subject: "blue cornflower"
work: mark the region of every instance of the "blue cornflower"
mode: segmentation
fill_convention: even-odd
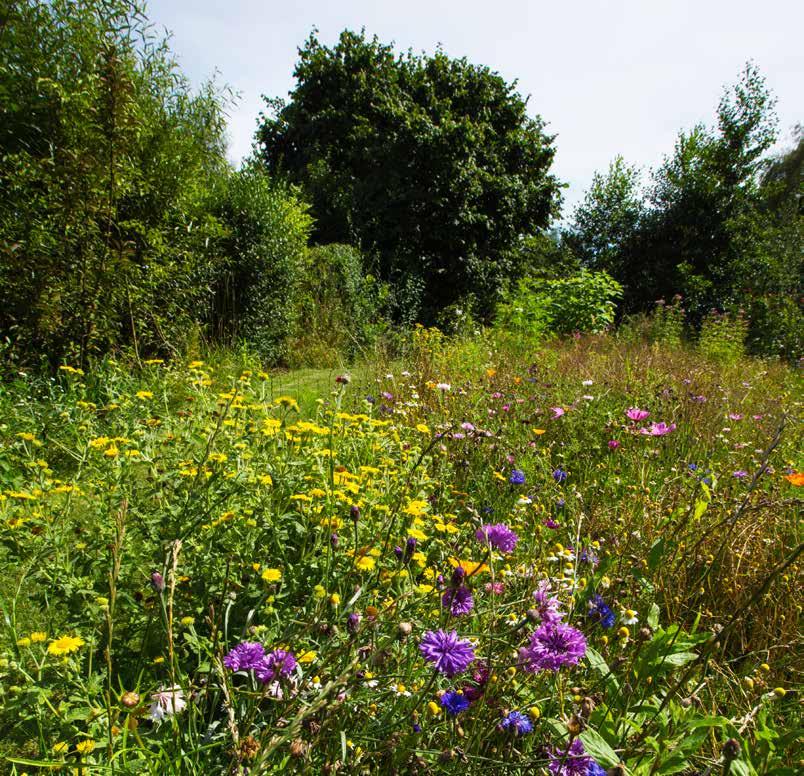
[[[520,736],[530,733],[533,729],[532,721],[525,715],[518,711],[512,711],[501,721],[500,726],[503,730],[509,730]]]
[[[470,702],[463,694],[455,691],[447,691],[441,696],[440,701],[441,705],[449,715],[455,716],[469,708]]]
[[[691,472],[697,471],[698,467],[695,463],[689,463],[688,466],[689,471],[693,471]]]
[[[509,482],[514,485],[523,485],[525,482],[525,475],[523,471],[513,469],[509,478]]]
[[[558,483],[563,483],[567,478],[567,472],[566,472],[559,468],[555,469],[552,474],[554,480]]]
[[[589,617],[599,624],[604,628],[609,628],[613,627],[616,621],[616,616],[615,614],[600,595],[596,595],[589,601]]]
[[[587,768],[585,776],[606,776],[607,771],[594,760],[591,760]]]

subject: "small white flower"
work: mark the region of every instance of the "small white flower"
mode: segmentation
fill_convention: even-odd
[[[629,609],[621,610],[621,622],[625,625],[632,625],[637,623],[638,619],[637,612],[633,610]]]
[[[162,688],[151,696],[153,701],[149,709],[150,718],[155,721],[160,722],[165,718],[180,712],[186,707],[183,690],[178,686],[174,686],[170,688]]]
[[[582,385],[586,386],[590,386],[593,385],[593,380],[589,379],[582,381]]]
[[[446,392],[451,390],[451,384],[447,383],[439,383],[435,386],[441,391]]]

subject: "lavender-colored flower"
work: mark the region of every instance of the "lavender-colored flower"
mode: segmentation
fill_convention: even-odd
[[[511,473],[509,479],[509,483],[516,485],[523,485],[525,482],[525,477],[524,472],[514,469]]]
[[[613,627],[616,621],[616,616],[615,614],[600,595],[596,595],[589,601],[589,617],[606,629]]]
[[[542,623],[556,622],[561,621],[564,615],[559,609],[560,605],[559,599],[555,596],[551,594],[551,586],[549,580],[541,580],[536,591],[534,591],[533,596],[536,603],[536,608]]]
[[[452,716],[456,716],[470,707],[470,701],[462,693],[454,691],[447,691],[440,697],[440,705]]]
[[[347,618],[346,626],[348,632],[352,634],[356,634],[359,630],[362,617],[359,612],[351,612]]]
[[[265,651],[262,643],[245,641],[240,643],[236,646],[224,657],[223,662],[225,667],[234,672],[243,670],[247,671],[256,669],[262,665],[265,659]]]
[[[634,407],[630,407],[625,413],[628,418],[633,421],[641,421],[649,417],[650,413],[649,411],[644,410]]]
[[[474,649],[468,640],[459,638],[455,630],[445,632],[442,628],[437,631],[429,631],[425,633],[419,646],[420,651],[426,660],[434,664],[435,669],[448,677],[452,677],[465,671],[475,659]]]
[[[664,422],[657,423],[652,423],[649,428],[641,428],[639,431],[640,434],[645,435],[656,436],[654,437],[664,436],[672,432],[676,429],[676,424],[672,423],[669,425]]]
[[[519,736],[525,735],[533,731],[533,725],[529,718],[524,714],[518,711],[510,711],[500,723],[500,727],[504,730],[513,732]]]
[[[507,525],[501,523],[497,524],[484,524],[477,530],[475,535],[478,541],[482,543],[490,546],[504,553],[512,552],[515,548],[519,538],[517,534],[510,529]]]
[[[586,640],[582,633],[574,628],[562,622],[553,621],[542,624],[531,636],[529,645],[520,649],[519,654],[524,670],[533,673],[537,673],[544,670],[557,671],[563,666],[576,665],[586,652]]]
[[[265,684],[272,682],[282,677],[286,677],[297,667],[297,662],[292,653],[282,649],[276,649],[266,655],[262,663],[256,668],[255,673],[258,679]]]
[[[451,616],[457,616],[468,614],[473,609],[474,603],[473,597],[470,590],[466,587],[461,586],[456,588],[451,588],[445,591],[442,597],[442,607],[449,609]]]
[[[556,749],[548,752],[549,762],[547,767],[554,776],[586,776],[593,759],[587,755],[580,739],[575,738],[567,750]]]
[[[737,470],[733,472],[733,477],[737,478],[738,479],[742,479],[748,477],[748,472],[744,470]]]
[[[567,478],[567,472],[559,468],[555,469],[552,474],[554,480],[559,484],[564,482]]]

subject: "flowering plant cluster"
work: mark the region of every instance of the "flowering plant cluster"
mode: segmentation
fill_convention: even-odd
[[[341,375],[309,390],[266,373],[225,364],[145,362],[137,372],[110,365],[95,375],[67,366],[47,391],[22,384],[0,400],[0,555],[4,620],[0,657],[3,744],[11,765],[84,773],[116,768],[120,773],[427,772],[586,774],[692,772],[729,766],[749,775],[766,767],[791,767],[787,751],[769,747],[791,704],[786,659],[775,646],[795,639],[795,566],[785,514],[804,478],[789,462],[795,442],[777,434],[786,407],[784,373],[761,370],[705,376],[672,353],[659,380],[651,350],[627,368],[629,379],[620,385],[621,353],[601,340],[544,346],[544,366],[490,349],[487,364],[462,360],[462,344],[419,333],[408,370]],[[758,605],[755,590],[770,591],[781,606]]]

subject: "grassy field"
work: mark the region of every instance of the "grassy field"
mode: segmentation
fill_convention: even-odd
[[[250,356],[216,352],[178,363],[104,363],[86,374],[66,364],[52,380],[12,374],[0,388],[0,755],[9,773],[437,773],[667,774],[676,773],[793,774],[801,767],[800,678],[800,376],[782,364],[733,358],[711,360],[692,349],[603,335],[538,345],[498,334],[452,342],[433,330],[417,329],[404,359],[335,371],[267,372]]]

